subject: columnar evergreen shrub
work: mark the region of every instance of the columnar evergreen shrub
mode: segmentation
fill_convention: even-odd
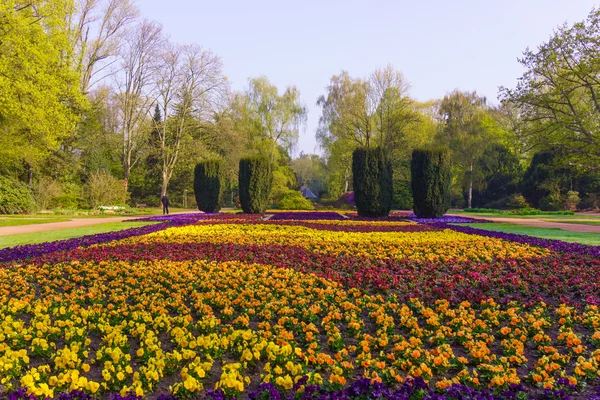
[[[357,209],[359,216],[372,217],[376,217],[387,216],[392,206],[394,193],[392,175],[392,163],[384,149],[380,148],[358,148],[353,152],[352,165],[354,196]]]
[[[239,168],[239,194],[242,210],[246,213],[263,213],[267,207],[271,190],[273,178],[271,163],[268,158],[261,156],[251,156],[240,159]]]
[[[212,159],[203,161],[197,164],[194,171],[194,192],[198,209],[204,212],[217,212],[221,209],[222,203],[222,180],[223,162],[218,159]]]
[[[0,177],[0,214],[12,214],[29,213],[35,211],[35,203],[30,190],[26,185],[16,180],[1,176]]]
[[[450,155],[448,150],[439,148],[437,149],[417,149],[413,151],[411,166],[411,184],[414,200],[413,209],[417,217],[422,218],[437,218],[443,216],[449,208],[451,197],[451,174]]]

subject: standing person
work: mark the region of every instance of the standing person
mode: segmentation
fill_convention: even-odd
[[[162,196],[161,200],[163,207],[163,215],[166,214],[168,215],[169,213],[169,208],[168,210],[169,204],[169,200],[167,195],[165,194],[166,195]]]

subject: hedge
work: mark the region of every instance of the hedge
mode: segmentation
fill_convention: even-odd
[[[194,173],[194,191],[198,209],[204,212],[218,212],[222,206],[222,178],[223,164],[222,160],[216,159],[212,159],[198,163],[195,168]]]
[[[420,218],[438,218],[444,215],[447,211],[450,205],[451,195],[451,174],[450,155],[448,149],[438,148],[436,149],[415,149],[412,154],[411,169],[411,185],[414,199],[413,208],[415,215]]]
[[[357,209],[359,216],[370,217],[380,217],[388,215],[392,207],[394,194],[393,185],[393,180],[392,163],[384,149],[378,147],[376,148],[358,148],[353,152],[352,163],[354,196]]]
[[[271,163],[268,158],[261,156],[251,156],[240,159],[239,166],[239,194],[242,210],[246,213],[263,213],[267,207],[271,190],[273,178]]]
[[[15,214],[30,213],[35,211],[36,206],[31,192],[26,185],[16,180],[6,177],[0,176],[0,214]]]

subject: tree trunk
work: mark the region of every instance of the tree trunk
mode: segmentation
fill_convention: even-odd
[[[127,165],[124,165],[124,178],[123,176],[124,187],[125,191],[128,191],[128,183],[130,176],[131,167]]]
[[[472,203],[473,183],[473,165],[472,161],[470,165],[469,180],[468,199],[468,208],[471,209],[472,207]]]
[[[27,165],[28,169],[28,185],[31,189],[33,186],[33,169],[32,165],[28,163]]]
[[[163,171],[163,180],[161,188],[161,198],[167,194],[168,182],[168,178],[166,172],[167,171]]]

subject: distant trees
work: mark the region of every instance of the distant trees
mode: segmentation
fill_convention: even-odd
[[[321,110],[316,136],[323,155],[292,155],[307,120],[307,110],[296,86],[279,88],[263,76],[251,78],[245,90],[235,92],[229,87],[220,57],[194,44],[170,43],[159,24],[141,19],[132,0],[42,0],[28,3],[10,0],[0,3],[0,105],[0,176],[25,185],[39,207],[90,207],[96,204],[90,189],[99,176],[111,176],[124,185],[130,204],[158,205],[160,196],[169,192],[172,203],[183,206],[193,189],[194,168],[201,160],[223,159],[223,201],[232,206],[239,192],[239,159],[254,155],[265,155],[270,163],[272,178],[269,202],[294,199],[290,191],[305,186],[328,202],[353,189],[352,153],[356,148],[385,148],[393,171],[393,208],[408,208],[414,203],[411,182],[412,150],[437,144],[449,148],[452,161],[452,206],[507,206],[526,203],[521,193],[537,208],[596,207],[600,204],[600,148],[599,63],[600,10],[594,9],[583,22],[558,28],[549,40],[534,50],[526,50],[520,62],[526,70],[514,89],[501,88],[501,104],[494,106],[475,92],[455,90],[440,99],[418,102],[410,97],[410,85],[401,72],[388,65],[360,78],[344,72],[333,76],[317,102]]]
[[[325,95],[320,96],[317,103],[322,110],[317,133],[317,138],[328,159],[327,167],[329,175],[329,191],[331,196],[336,197],[349,189],[351,178],[351,154],[356,147],[385,147],[393,161],[394,172],[406,179],[411,149],[421,140],[414,134],[420,131],[418,127],[424,118],[416,109],[415,103],[408,95],[409,86],[403,75],[388,66],[373,72],[367,79],[353,78],[346,72],[332,77]]]
[[[515,154],[502,144],[496,143],[487,148],[477,162],[477,170],[479,174],[477,178],[477,185],[473,193],[473,205],[480,208],[486,207],[497,208],[497,206],[506,206],[511,196],[519,192],[519,186],[523,173],[519,160]]]
[[[499,138],[498,132],[500,128],[488,112],[485,98],[478,96],[476,92],[463,92],[456,90],[443,97],[438,110],[442,120],[442,125],[437,138],[437,142],[450,148],[455,171],[467,193],[467,207],[472,208],[473,192],[474,186],[481,171],[478,171],[478,161],[490,145]]]

